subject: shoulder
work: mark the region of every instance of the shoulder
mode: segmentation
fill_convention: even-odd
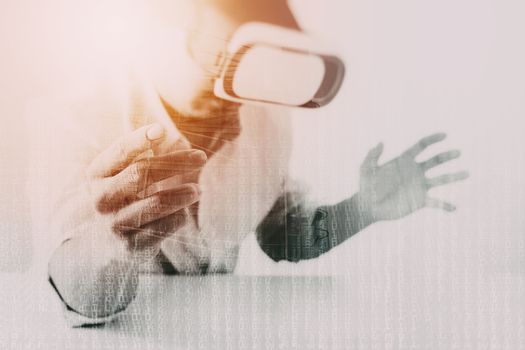
[[[123,95],[116,87],[104,82],[89,91],[73,94],[66,92],[50,96],[44,96],[33,100],[27,104],[25,114],[27,129],[32,140],[38,139],[47,144],[74,141],[78,143],[96,144],[95,140],[102,136],[121,122],[122,101]]]
[[[146,81],[130,75],[125,76],[113,76],[99,81],[91,86],[73,94],[65,91],[57,95],[41,97],[32,101],[26,106],[25,118],[30,140],[38,140],[45,145],[49,146],[53,144],[64,152],[68,152],[68,147],[72,145],[71,149],[90,148],[96,151],[101,151],[111,144],[114,140],[126,133],[154,121],[169,124],[155,89]]]

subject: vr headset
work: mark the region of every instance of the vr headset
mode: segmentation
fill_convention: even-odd
[[[324,106],[331,102],[338,92],[342,84],[345,72],[344,64],[340,59],[319,45],[315,43],[306,35],[299,32],[272,25],[254,22],[241,26],[235,33],[219,59],[220,72],[214,84],[214,93],[217,97],[231,101],[246,104],[272,104],[308,108],[316,108]]]

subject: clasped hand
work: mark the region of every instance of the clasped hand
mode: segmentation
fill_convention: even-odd
[[[177,150],[159,155],[154,153],[165,137],[164,130],[159,124],[153,124],[139,129],[117,141],[93,160],[87,171],[88,184],[93,204],[104,232],[118,238],[118,242],[124,242],[128,252],[148,258],[157,255],[161,241],[172,235],[184,225],[189,215],[188,208],[199,200],[200,192],[197,182],[199,172],[206,162],[206,153],[192,149]],[[155,154],[143,156],[148,153]]]

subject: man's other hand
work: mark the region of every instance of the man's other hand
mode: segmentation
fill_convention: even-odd
[[[439,176],[432,178],[426,178],[425,172],[448,161],[458,158],[461,153],[457,150],[453,150],[442,153],[420,163],[416,162],[415,158],[428,147],[445,139],[446,135],[439,133],[424,138],[406,151],[400,156],[382,165],[377,164],[384,148],[381,143],[369,152],[361,167],[359,198],[362,206],[369,212],[374,221],[399,219],[423,207],[432,207],[451,212],[456,209],[454,205],[448,202],[429,197],[427,192],[434,187],[444,185],[466,179],[469,173],[463,171]]]

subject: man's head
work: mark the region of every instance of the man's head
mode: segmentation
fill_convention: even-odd
[[[220,73],[221,67],[221,62],[229,40],[237,28],[244,23],[252,21],[260,21],[297,29],[298,27],[285,0],[200,0],[193,3],[193,7],[191,11],[191,20],[184,33],[173,33],[173,28],[162,33],[165,39],[160,41],[165,45],[161,56],[154,58],[155,64],[152,68],[154,83],[163,100],[183,115],[195,117],[206,117],[213,116],[225,110],[236,110],[234,103],[217,98],[213,92],[214,82]]]

